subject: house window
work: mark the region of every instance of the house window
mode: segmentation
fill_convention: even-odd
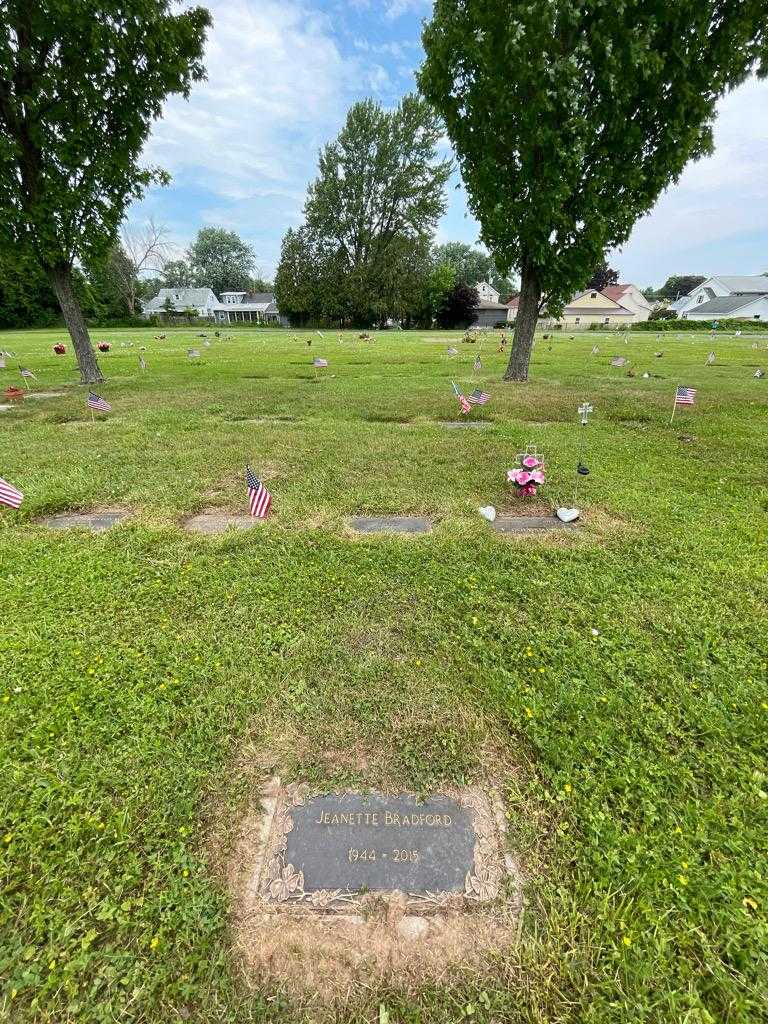
[[[754,317],[755,320],[759,320],[761,319],[761,315],[759,314],[754,315]]]
[[[605,323],[603,324],[609,324],[610,321],[610,317],[605,317],[603,322]]]
[[[704,298],[704,297],[701,293],[697,298],[697,303],[699,304],[703,302]]]
[[[595,291],[591,292],[590,297],[592,299],[596,299],[597,297],[597,292],[593,292]]]
[[[576,325],[580,324],[580,317],[576,317],[574,322]]]

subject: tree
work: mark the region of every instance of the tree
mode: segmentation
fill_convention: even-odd
[[[417,315],[420,322],[427,327],[431,327],[447,304],[449,295],[457,282],[455,269],[450,263],[442,262],[434,266],[426,279],[422,306]]]
[[[591,289],[601,291],[605,288],[619,283],[619,273],[608,266],[606,261],[602,260],[585,286],[586,289]]]
[[[163,266],[168,248],[166,227],[157,226],[151,218],[142,229],[123,228],[120,234],[121,244],[113,249],[111,264],[112,273],[125,302],[130,317],[137,315],[137,306],[141,291],[139,280],[141,274],[149,270],[158,272]]]
[[[545,4],[519,0],[484,0],[435,0],[433,17],[422,33],[426,58],[419,75],[419,87],[443,117],[458,156],[472,211],[482,225],[481,237],[503,271],[514,265],[521,273],[520,302],[506,380],[527,380],[535,324],[543,302],[555,317],[608,251],[626,241],[637,219],[651,209],[663,189],[678,178],[688,161],[711,152],[716,101],[729,89],[744,81],[760,60],[765,73],[768,8],[761,0],[682,0],[665,4],[629,0],[614,5],[600,0],[552,0]]]
[[[486,253],[465,243],[459,242],[449,242],[435,247],[434,256],[436,262],[446,263],[453,267],[457,280],[472,287],[484,280],[491,284],[504,296],[514,290],[514,283],[504,275],[500,274],[492,257]]]
[[[126,300],[126,288],[133,271],[133,267],[120,246],[116,245],[110,251],[106,259],[102,259],[97,262],[92,262],[85,268],[95,311],[95,315],[98,320],[119,320],[132,316]]]
[[[195,285],[199,287],[210,287],[217,296],[226,291],[248,291],[252,271],[255,265],[255,255],[252,248],[240,238],[236,232],[216,227],[208,227],[200,230],[187,255]]]
[[[0,6],[0,193],[0,241],[35,259],[53,287],[73,343],[82,379],[88,383],[102,379],[73,283],[73,263],[97,262],[108,254],[127,206],[152,182],[166,182],[168,176],[157,169],[138,167],[138,160],[153,121],[159,115],[166,96],[176,93],[187,95],[193,82],[203,78],[202,54],[205,32],[210,20],[207,10],[195,7],[173,15],[169,0],[38,0],[8,0]]]
[[[284,240],[304,254],[310,251],[317,268],[301,278],[281,260],[276,281],[281,307],[292,288],[298,306],[313,308],[312,316],[367,326],[408,310],[420,301],[421,278],[429,273],[429,251],[434,227],[446,208],[444,189],[450,173],[450,161],[437,161],[437,144],[442,132],[437,117],[429,106],[419,98],[408,94],[391,112],[369,99],[351,106],[341,133],[320,152],[318,177],[309,188],[304,211],[305,225]],[[305,281],[310,282],[311,298],[306,294]]]
[[[641,292],[648,301],[652,303],[656,301],[658,296],[656,290],[651,286],[641,289]]]
[[[648,318],[649,321],[668,320],[673,320],[678,318],[677,312],[665,307],[659,307],[651,312]]]
[[[437,322],[440,327],[449,329],[469,326],[476,318],[476,310],[479,303],[479,297],[476,289],[458,281],[448,293],[437,315]]]
[[[267,280],[259,275],[249,280],[249,284],[248,291],[252,293],[262,293],[269,294],[274,292],[274,282]]]
[[[194,283],[194,275],[191,267],[185,259],[179,259],[165,262],[161,271],[162,287],[173,288],[183,288],[192,287]]]
[[[707,279],[699,275],[680,275],[669,277],[665,283],[657,292],[657,297],[666,299],[673,301],[680,297],[687,295]]]

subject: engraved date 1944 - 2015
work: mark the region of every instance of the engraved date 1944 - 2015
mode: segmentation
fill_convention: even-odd
[[[418,863],[420,859],[420,852],[417,850],[411,850],[393,849],[390,853],[378,851],[378,855],[385,860],[390,859],[395,863]],[[375,862],[377,859],[377,849],[364,849],[350,848],[348,851],[348,859],[350,863],[360,862]]]

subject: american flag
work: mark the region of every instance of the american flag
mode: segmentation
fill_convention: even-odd
[[[200,357],[200,353],[198,349],[191,348],[187,350],[187,355],[190,360],[195,359]]]
[[[478,354],[475,359],[473,366],[474,372],[479,372],[482,368],[482,363],[479,354]]]
[[[485,405],[490,399],[491,395],[477,388],[468,396],[467,401],[472,405]]]
[[[313,366],[316,368],[323,368],[328,367],[328,360],[321,358],[317,358],[313,360]]]
[[[87,406],[93,410],[108,413],[112,411],[111,405],[102,398],[92,392],[89,392],[87,400]]]
[[[247,484],[250,513],[252,517],[262,518],[266,518],[270,510],[272,502],[272,496],[262,482],[256,477],[251,468],[247,465],[246,470],[246,480]]]
[[[466,415],[470,412],[472,407],[470,403],[461,391],[456,383],[452,381],[452,387],[455,395],[459,402],[461,413]]]
[[[716,359],[716,355],[714,351],[712,351],[707,355],[706,365],[710,365],[714,364]]]
[[[458,354],[458,350],[454,347],[448,347],[447,350],[447,355],[452,356],[453,356]]]
[[[12,508],[18,508],[23,500],[23,493],[18,490],[2,478],[0,478],[0,504],[6,505]]]
[[[28,378],[37,379],[36,376],[32,371],[25,367],[19,367],[21,376],[24,378]]]
[[[147,365],[143,355],[139,355],[138,359],[139,367],[142,371],[146,371]]]
[[[626,365],[628,361],[625,357],[613,357],[611,360],[611,365],[615,367],[620,367]]]
[[[695,402],[695,398],[697,393],[697,389],[679,386],[677,389],[675,399],[675,405],[693,405]]]
[[[598,346],[594,346],[591,351],[591,355],[595,355],[599,354],[599,350],[600,351]]]

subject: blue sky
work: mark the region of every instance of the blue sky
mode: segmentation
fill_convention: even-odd
[[[389,106],[415,87],[414,73],[421,60],[420,25],[431,9],[430,0],[208,0],[214,22],[206,49],[207,82],[196,85],[189,100],[170,99],[149,140],[144,159],[172,172],[172,185],[154,190],[131,210],[129,221],[137,226],[151,216],[167,227],[178,250],[185,248],[201,226],[219,225],[236,230],[254,247],[262,274],[272,276],[285,230],[300,223],[306,186],[315,177],[318,149],[337,133],[351,102],[370,95]],[[751,81],[723,100],[716,128],[717,151],[714,156],[688,168],[680,182],[661,198],[655,210],[638,224],[629,242],[610,258],[624,280],[657,285],[672,273],[747,274],[768,271],[768,82]],[[467,212],[465,196],[457,175],[449,192],[449,208],[438,229],[438,239],[476,242],[480,228]]]

